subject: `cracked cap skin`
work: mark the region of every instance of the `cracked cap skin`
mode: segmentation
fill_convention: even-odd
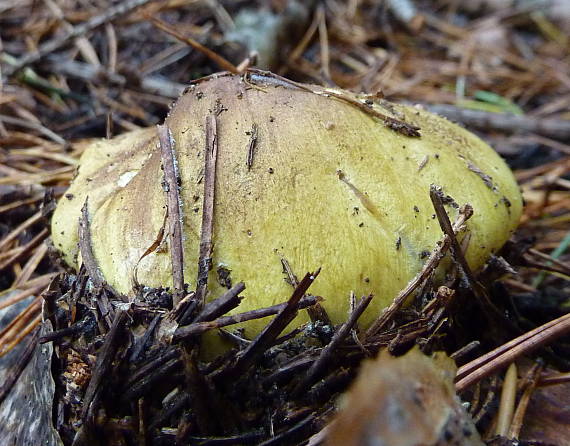
[[[439,185],[448,198],[446,208],[452,222],[457,217],[458,205],[471,204],[475,213],[466,226],[470,237],[466,257],[471,267],[477,269],[504,244],[516,227],[522,211],[522,199],[513,175],[501,158],[478,137],[441,117],[416,108],[379,101],[368,105],[375,111],[420,127],[421,137],[407,136],[387,126],[382,120],[341,99],[307,91],[265,73],[246,80],[242,76],[222,74],[194,82],[175,104],[164,122],[171,129],[180,177],[185,282],[195,288],[202,212],[206,115],[216,112],[218,149],[215,195],[212,269],[209,275],[209,299],[217,297],[232,283],[245,282],[244,300],[234,312],[241,312],[286,301],[293,292],[283,273],[281,259],[285,258],[298,278],[322,266],[322,272],[308,292],[324,297],[323,305],[334,323],[344,322],[348,314],[350,293],[375,296],[359,323],[368,326],[420,270],[442,234],[429,197],[431,184]],[[148,286],[172,286],[171,259],[167,239],[154,252],[141,259],[145,252],[156,240],[164,222],[167,203],[156,128],[147,128],[93,143],[82,155],[77,176],[55,211],[52,224],[52,239],[68,263],[78,267],[78,223],[82,205],[88,197],[93,253],[105,280],[121,293],[132,296],[136,264],[138,282]],[[265,319],[246,323],[246,335],[253,336],[266,324]],[[363,98],[335,89],[336,93],[364,103]],[[307,321],[307,313],[301,311],[294,324]],[[252,163],[247,162],[253,144]]]

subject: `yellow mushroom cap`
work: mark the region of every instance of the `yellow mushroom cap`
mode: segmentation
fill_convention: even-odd
[[[165,122],[171,132],[180,179],[185,281],[194,287],[196,282],[204,187],[203,182],[207,115],[216,114],[218,147],[214,212],[213,263],[208,286],[210,298],[220,295],[230,283],[246,282],[240,312],[285,301],[293,290],[284,279],[281,259],[285,259],[299,277],[322,266],[322,272],[309,291],[325,298],[324,306],[335,324],[346,319],[350,293],[376,296],[360,320],[368,325],[420,270],[442,234],[429,197],[431,184],[438,185],[452,200],[445,206],[452,220],[457,216],[457,204],[470,203],[475,213],[467,225],[470,237],[466,258],[473,269],[479,267],[512,235],[521,215],[522,199],[512,174],[500,157],[485,143],[466,130],[438,116],[413,107],[367,100],[351,93],[289,83],[270,74],[250,73],[249,78],[224,73],[195,83],[177,100]],[[94,143],[84,152],[76,178],[55,211],[52,224],[53,241],[68,263],[78,266],[78,219],[87,196],[93,252],[103,277],[118,291],[132,296],[136,264],[138,283],[150,286],[173,286],[168,240],[143,259],[143,254],[156,240],[164,224],[167,203],[156,128],[148,128]],[[422,136],[407,136],[381,117],[417,126]],[[251,336],[266,322],[256,321],[247,324]]]

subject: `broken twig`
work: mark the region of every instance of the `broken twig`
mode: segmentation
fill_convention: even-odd
[[[91,404],[94,400],[96,395],[100,389],[100,386],[110,370],[112,365],[112,361],[122,340],[120,336],[124,327],[124,323],[127,316],[125,311],[119,310],[116,314],[111,328],[107,334],[103,345],[98,355],[96,363],[88,386],[84,396],[81,416],[84,421],[90,412]]]
[[[196,299],[199,310],[203,307],[206,298],[208,277],[208,273],[211,268],[212,245],[214,211],[216,168],[218,149],[217,122],[215,115],[211,114],[206,117],[206,143],[205,152],[204,191],[200,242],[199,249],[198,270]]]
[[[450,246],[451,242],[449,236],[444,235],[443,239],[439,242],[424,265],[422,269],[396,297],[390,305],[382,313],[370,327],[366,333],[365,338],[369,338],[379,333],[392,320],[393,316],[418,287],[422,283],[434,272],[443,257]],[[470,205],[465,205],[460,209],[459,214],[453,226],[454,233],[458,232],[463,225],[472,215],[473,211]]]
[[[269,347],[271,343],[296,316],[299,308],[299,302],[309,287],[314,282],[320,271],[320,269],[313,273],[307,273],[293,293],[286,305],[281,309],[277,315],[259,334],[239,356],[235,362],[221,372],[222,375],[229,374],[236,376],[240,376],[254,363],[255,359],[265,351]]]
[[[209,322],[198,322],[183,326],[178,327],[174,333],[173,342],[179,341],[205,332],[211,330],[252,320],[271,316],[279,313],[287,306],[287,302],[260,309],[253,310],[229,316],[224,316]],[[318,300],[317,297],[308,295],[299,301],[298,309],[303,309],[315,304]]]
[[[248,148],[247,159],[246,164],[249,171],[252,167],[257,143],[258,133],[258,129],[257,124],[253,123],[252,128],[250,132],[250,139],[248,144]]]
[[[174,306],[179,303],[184,287],[184,257],[182,235],[182,223],[181,202],[179,194],[180,178],[175,158],[174,145],[175,144],[170,130],[167,125],[159,125],[157,128],[161,153],[162,164],[164,172],[164,184],[167,193],[168,213],[168,223],[170,239],[173,285],[175,292],[173,295]]]
[[[370,303],[373,297],[374,296],[370,295],[362,298],[348,319],[334,335],[330,342],[322,351],[319,357],[313,364],[303,379],[299,384],[294,393],[298,395],[315,381],[330,361],[333,353],[343,340],[347,337],[361,315]]]
[[[81,253],[82,261],[89,276],[96,286],[101,287],[104,285],[105,281],[99,268],[93,252],[90,225],[88,206],[88,199],[87,197],[81,211],[81,215],[79,225],[79,248]]]

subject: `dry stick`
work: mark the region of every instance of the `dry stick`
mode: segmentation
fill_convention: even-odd
[[[36,297],[28,307],[17,315],[0,333],[0,357],[6,354],[18,343],[13,341],[19,338],[19,335],[33,324],[37,324],[36,320],[41,310],[41,298]]]
[[[262,442],[256,443],[260,446],[275,446],[295,444],[303,444],[302,440],[309,432],[314,431],[317,421],[316,413],[312,411],[309,415],[302,419],[291,427]]]
[[[217,64],[222,69],[234,74],[238,74],[239,72],[238,68],[226,59],[216,53],[193,39],[183,35],[178,32],[168,24],[156,18],[149,15],[145,15],[146,18],[151,21],[153,25],[174,37],[181,42],[185,43],[203,54]]]
[[[273,384],[279,385],[286,381],[291,379],[295,376],[297,376],[314,363],[318,356],[314,351],[310,353],[306,353],[302,358],[293,360],[279,367],[268,376],[262,379],[261,383],[263,388],[267,388]]]
[[[227,313],[238,306],[241,301],[239,294],[244,291],[246,287],[243,282],[239,282],[221,296],[205,305],[203,309],[193,322],[197,323],[198,322],[211,321]]]
[[[107,46],[108,50],[108,60],[107,65],[110,72],[115,73],[117,66],[118,44],[117,39],[117,35],[115,29],[111,23],[107,23],[105,26],[105,30],[106,36],[108,42]]]
[[[13,64],[4,68],[4,74],[8,77],[25,66],[38,61],[66,44],[70,41],[102,25],[130,12],[135,9],[154,0],[125,0],[112,7],[106,9],[105,12],[92,18],[83,24],[74,27],[60,37],[51,40],[41,45],[36,52],[27,54],[19,59]]]
[[[543,263],[532,260],[529,255],[523,254],[522,259],[524,262],[524,266],[537,269],[543,271],[557,273],[568,276],[570,272],[566,266],[561,268],[556,266]]]
[[[20,137],[25,141],[29,141],[30,144],[35,144],[38,146],[22,149],[16,149],[9,151],[16,156],[21,155],[27,159],[34,160],[38,159],[57,162],[61,164],[72,166],[78,166],[78,160],[70,155],[58,152],[63,148],[54,145],[40,137],[35,137],[31,134],[24,137],[25,138]],[[15,140],[18,141],[17,136],[20,132],[11,131],[10,133],[15,136]],[[62,195],[63,191],[66,187],[59,186],[58,189],[62,192],[58,195]],[[50,188],[55,195],[56,191],[55,188]],[[40,188],[36,188],[37,191]]]
[[[36,348],[39,335],[39,328],[37,328],[29,340],[25,348],[18,359],[15,365],[11,367],[4,379],[4,381],[0,386],[0,406],[3,401],[10,392],[12,388],[26,367]]]
[[[12,320],[0,331],[0,345],[5,342],[5,339],[9,339],[14,337],[18,333],[21,331],[22,327],[27,325],[31,319],[33,319],[41,309],[41,299],[39,296],[35,296],[31,303]]]
[[[481,343],[480,341],[471,341],[471,342],[465,345],[451,354],[450,357],[452,359],[457,363],[463,362],[462,360],[465,356],[470,354],[471,352],[480,347]]]
[[[177,342],[193,336],[201,334],[207,331],[256,319],[259,319],[277,314],[282,311],[287,307],[288,303],[282,303],[268,307],[249,311],[229,316],[221,317],[212,321],[200,322],[192,323],[185,326],[179,326],[176,330],[173,337],[173,342]],[[301,299],[298,305],[298,309],[303,309],[311,306],[318,302],[318,298],[310,295]]]
[[[1,270],[21,260],[42,242],[49,234],[49,230],[46,228],[44,228],[29,241],[26,245],[22,246],[15,251],[12,255],[0,264],[0,270]]]
[[[89,276],[95,285],[96,286],[101,287],[105,282],[99,268],[93,252],[91,240],[90,225],[88,206],[88,197],[87,197],[81,210],[81,215],[79,223],[79,249],[82,257],[82,261]]]
[[[332,322],[325,309],[321,304],[317,302],[316,304],[307,308],[307,311],[312,322],[315,323],[319,321],[326,325],[332,326]],[[286,258],[282,257],[281,260],[284,272],[286,273],[290,284],[295,288],[298,286],[299,282],[290,265]]]
[[[116,313],[115,309],[111,303],[108,295],[105,288],[100,288],[97,292],[96,296],[90,298],[95,302],[95,306],[99,311],[101,315],[100,321],[103,320],[105,321],[107,326],[111,327],[114,318]]]
[[[41,261],[48,252],[48,247],[46,244],[42,244],[33,254],[28,260],[22,270],[14,281],[12,285],[13,288],[20,287],[24,283],[28,281],[38,266]]]
[[[541,258],[548,261],[549,262],[560,267],[565,270],[568,275],[570,272],[570,264],[562,262],[561,260],[554,258],[550,255],[541,252],[533,248],[528,249],[528,253]]]
[[[566,156],[557,160],[534,167],[519,171],[515,175],[517,182],[521,184],[525,182],[530,181],[540,176],[545,175],[550,175],[554,172],[558,172],[560,168],[564,169],[564,172],[567,172],[570,168],[570,156]]]
[[[246,164],[249,171],[253,165],[254,158],[258,135],[258,129],[257,124],[253,123],[250,135],[250,140],[248,144],[248,148]]]
[[[331,430],[334,423],[334,420],[330,422],[323,428],[311,436],[306,444],[308,446],[321,446],[325,444],[328,436]]]
[[[380,332],[392,319],[394,315],[405,302],[408,298],[435,270],[451,244],[450,238],[446,233],[443,238],[437,245],[426,262],[421,270],[396,297],[389,307],[384,310],[380,316],[371,326],[366,333],[365,339],[369,338]],[[472,215],[473,211],[470,205],[465,205],[460,210],[457,218],[453,225],[453,232],[457,233],[463,225]]]
[[[99,389],[101,384],[105,378],[111,367],[113,358],[122,340],[121,333],[124,327],[124,322],[127,316],[125,311],[119,309],[116,314],[111,327],[107,334],[103,345],[98,355],[89,384],[86,390],[83,402],[83,406],[81,416],[84,421],[90,411],[91,405]]]
[[[490,378],[490,382],[488,388],[486,392],[485,398],[481,404],[477,412],[472,411],[472,417],[475,424],[479,424],[480,421],[489,413],[495,402],[497,398],[498,388],[498,382],[499,380],[497,375],[495,375]],[[481,390],[479,385],[478,387],[478,391]]]
[[[92,318],[87,317],[71,326],[50,332],[43,336],[39,338],[39,343],[41,344],[58,340],[64,337],[68,336],[72,336],[82,331],[92,322]]]
[[[319,22],[318,26],[319,34],[320,51],[321,65],[321,69],[327,83],[331,83],[332,81],[330,69],[330,55],[328,34],[326,22],[326,16],[323,5],[319,5],[317,9],[317,13],[319,17]]]
[[[184,438],[185,443],[178,443],[181,444],[210,445],[246,445],[257,444],[266,437],[264,429],[261,428],[238,434],[220,437],[202,436],[191,436],[189,435]],[[168,420],[168,417],[163,419]],[[173,437],[173,441],[175,441],[174,436]],[[167,433],[171,435],[173,434]]]
[[[430,197],[438,219],[438,221],[443,232],[450,240],[450,250],[453,258],[461,274],[466,281],[473,293],[477,298],[482,309],[488,317],[497,320],[504,320],[504,316],[492,302],[486,290],[476,279],[464,256],[462,247],[457,240],[456,235],[444,206],[443,193],[440,187],[432,184],[430,187]]]
[[[84,36],[80,36],[75,39],[75,46],[79,51],[82,57],[90,63],[97,66],[101,64],[97,53],[88,39]],[[53,0],[44,0],[45,5],[49,8],[50,13],[58,22],[65,32],[69,32],[73,30],[73,26],[67,21],[64,13],[58,4]]]
[[[67,142],[63,138],[51,130],[40,123],[36,122],[29,121],[24,119],[0,114],[0,123],[14,124],[18,126],[35,130],[40,133],[57,143],[65,146]]]
[[[5,248],[14,240],[26,229],[42,219],[42,215],[41,210],[30,217],[15,228],[0,241],[0,251]]]
[[[182,221],[181,204],[179,192],[179,174],[175,157],[174,141],[170,130],[167,125],[159,125],[157,128],[162,163],[164,174],[164,180],[167,190],[168,222],[170,243],[173,285],[174,289],[173,298],[174,305],[177,305],[181,298],[184,288],[184,259],[182,235]]]
[[[45,283],[32,287],[22,291],[17,292],[16,294],[4,300],[0,301],[0,310],[7,307],[12,305],[22,300],[26,299],[26,298],[39,292],[46,286],[49,281],[50,280],[46,280]]]
[[[33,184],[40,184],[58,181],[60,180],[69,182],[72,178],[74,169],[75,170],[74,166],[67,166],[51,170],[46,170],[35,173],[16,174],[2,177],[0,177],[0,185],[9,184],[18,184],[22,185]]]
[[[158,412],[153,418],[150,422],[149,430],[157,429],[161,426],[165,426],[172,417],[181,412],[185,408],[189,405],[191,396],[185,391],[184,392],[180,392],[172,398],[172,399],[164,409]]]
[[[510,364],[510,365],[506,373],[501,393],[499,409],[498,413],[496,430],[495,431],[496,435],[505,437],[507,434],[512,421],[513,414],[515,409],[517,386],[517,368],[514,362]]]
[[[258,55],[259,54],[256,51],[250,52],[248,56],[237,65],[236,68],[238,70],[238,74],[244,74],[249,68],[257,63]]]
[[[306,48],[310,42],[314,35],[319,25],[320,19],[320,15],[319,11],[323,6],[319,6],[315,12],[312,21],[310,25],[301,39],[294,49],[290,53],[287,63],[291,65],[305,52]]]
[[[297,287],[299,283],[298,279],[291,267],[289,263],[285,257],[281,257],[281,263],[283,268],[283,272],[287,275],[287,278],[290,284],[293,288]]]
[[[545,345],[570,332],[570,313],[563,316],[522,335],[486,354],[459,368],[456,377],[456,389],[459,393],[468,387],[484,378],[502,369],[524,354],[528,354],[537,349]]]
[[[20,344],[21,341],[31,332],[39,325],[42,320],[41,314],[39,314],[25,326],[22,331],[19,331],[17,336],[13,339],[5,346],[3,347],[1,355],[4,355],[11,351],[13,348]]]
[[[158,354],[154,358],[138,368],[128,377],[128,381],[124,384],[123,391],[125,392],[132,387],[138,382],[157,371],[159,371],[164,364],[174,359],[180,360],[181,352],[180,348],[174,346],[170,346]]]
[[[294,391],[294,395],[298,396],[316,380],[331,359],[333,353],[343,340],[347,337],[359,318],[371,301],[374,295],[370,295],[362,298],[354,310],[350,315],[349,318],[334,335],[329,343],[322,351],[319,357],[313,364],[303,379]]]
[[[143,335],[142,335],[134,341],[131,350],[128,360],[131,363],[136,363],[141,355],[146,352],[150,345],[153,338],[154,338],[154,334],[161,320],[162,315],[156,314],[146,329]]]
[[[200,310],[204,305],[207,291],[208,275],[211,265],[213,225],[215,194],[216,167],[218,151],[217,121],[215,115],[211,114],[206,117],[206,138],[204,180],[204,191],[200,242],[199,251],[198,270],[196,300]]]
[[[570,138],[570,123],[568,120],[547,118],[541,118],[526,116],[521,116],[503,113],[497,113],[475,110],[460,108],[455,106],[442,104],[434,105],[424,104],[428,110],[442,115],[452,120],[462,122],[467,125],[485,130],[495,130],[511,132],[515,132],[524,131],[538,134],[564,141]]]
[[[179,325],[181,324],[183,325],[189,323],[194,315],[197,306],[195,298],[196,294],[194,291],[190,291],[189,293],[185,294],[183,298],[179,301],[177,305],[174,305],[172,309],[162,320],[168,323],[175,322]]]
[[[133,383],[125,388],[124,392],[121,396],[121,401],[126,403],[131,401],[144,395],[151,389],[156,386],[157,382],[171,380],[177,369],[181,368],[182,364],[182,360],[178,358],[174,358],[151,370],[147,374],[143,376],[141,380]]]
[[[62,273],[59,272],[51,272],[53,273],[48,273],[31,279],[23,284],[22,283],[22,288],[29,288],[39,286],[44,286],[48,285],[51,280],[55,277]]]
[[[316,86],[310,86],[290,80],[276,74],[266,71],[251,69],[248,72],[250,81],[265,83],[291,88],[293,87],[325,97],[332,97],[344,102],[357,108],[369,115],[377,118],[383,121],[386,126],[398,132],[407,136],[417,137],[421,136],[419,132],[420,128],[413,125],[379,112],[368,105],[353,97],[346,93],[341,93],[328,89]]]
[[[540,377],[543,367],[541,363],[536,363],[532,368],[525,378],[525,386],[523,394],[520,399],[518,405],[512,418],[512,420],[507,437],[509,439],[518,439],[522,428],[524,418],[532,395],[535,390],[540,379]]]
[[[97,67],[81,62],[59,58],[51,57],[47,60],[49,70],[54,73],[62,74],[97,84],[108,83],[125,86],[129,83],[126,77],[117,73],[111,73],[103,67]],[[164,79],[158,76],[146,76],[141,79],[138,88],[145,92],[151,93],[170,98],[178,98],[183,92],[187,85]]]
[[[202,372],[198,366],[198,349],[191,346],[187,346],[182,350],[181,361],[185,378],[184,383],[185,389],[192,395],[189,408],[192,414],[192,423],[198,431],[207,432],[211,432],[216,429],[216,425],[222,418],[226,423],[231,421],[231,417],[227,418],[218,410],[214,409],[217,394],[210,392],[210,387]],[[182,444],[185,442],[183,437],[178,437],[177,443]],[[220,418],[211,417],[212,412],[218,414]],[[178,426],[179,428],[185,424],[182,419]]]
[[[297,315],[299,307],[299,302],[307,290],[314,281],[320,272],[320,269],[313,273],[307,273],[301,281],[286,304],[279,312],[271,322],[267,325],[238,357],[236,361],[227,368],[221,371],[221,376],[229,374],[235,376],[240,376],[249,369],[259,355],[260,356],[270,346],[273,341]]]
[[[570,373],[554,373],[556,374],[543,375],[537,385],[541,387],[554,385],[563,384],[570,382]]]
[[[0,214],[28,205],[42,200],[44,196],[43,193],[40,195],[36,195],[29,198],[11,202],[4,205],[0,207]]]
[[[526,135],[522,136],[516,137],[511,137],[510,141],[515,144],[519,144],[523,146],[531,142],[546,146],[550,149],[556,150],[566,155],[570,155],[570,145],[543,136],[535,135]]]
[[[450,239],[450,250],[455,261],[458,265],[461,271],[460,271],[466,278],[470,284],[474,284],[476,281],[474,276],[464,256],[460,245],[456,238],[455,233],[444,206],[443,195],[441,188],[432,184],[430,187],[430,197],[440,225],[442,230]]]
[[[144,445],[148,444],[146,436],[147,428],[146,417],[147,419],[146,412],[145,401],[141,398],[138,402],[138,441],[137,441],[139,445]]]
[[[217,23],[220,27],[224,34],[231,31],[235,28],[235,24],[231,16],[221,3],[217,0],[205,0],[205,2],[214,15]]]

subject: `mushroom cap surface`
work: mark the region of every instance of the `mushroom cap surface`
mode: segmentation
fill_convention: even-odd
[[[302,88],[266,74],[243,76],[221,74],[196,82],[176,101],[165,122],[171,132],[180,179],[185,281],[193,288],[196,283],[202,212],[206,116],[216,114],[218,151],[215,185],[213,267],[209,274],[209,298],[218,297],[230,284],[242,281],[247,285],[238,312],[284,302],[292,294],[292,286],[286,282],[281,260],[285,259],[299,279],[307,272],[322,267],[321,273],[308,292],[324,297],[324,306],[335,324],[346,320],[350,293],[375,296],[360,322],[369,325],[420,270],[442,235],[430,198],[430,184],[438,185],[449,198],[445,207],[453,222],[460,204],[470,203],[475,213],[467,224],[469,239],[466,257],[472,268],[478,268],[505,243],[518,224],[523,202],[512,173],[500,157],[478,137],[443,118],[416,108],[379,101],[370,102],[350,93],[310,86]],[[78,266],[78,220],[87,196],[93,253],[104,278],[118,291],[132,296],[135,266],[139,283],[149,286],[173,286],[168,237],[150,255],[142,256],[156,241],[165,221],[167,203],[156,128],[146,128],[94,143],[83,153],[76,178],[55,211],[52,226],[53,241],[69,264]],[[377,112],[419,127],[421,137],[406,136],[356,105],[354,101]],[[249,334],[255,334],[266,322],[262,320],[247,323]],[[297,318],[308,319],[304,311]],[[248,165],[248,153],[254,160]]]

